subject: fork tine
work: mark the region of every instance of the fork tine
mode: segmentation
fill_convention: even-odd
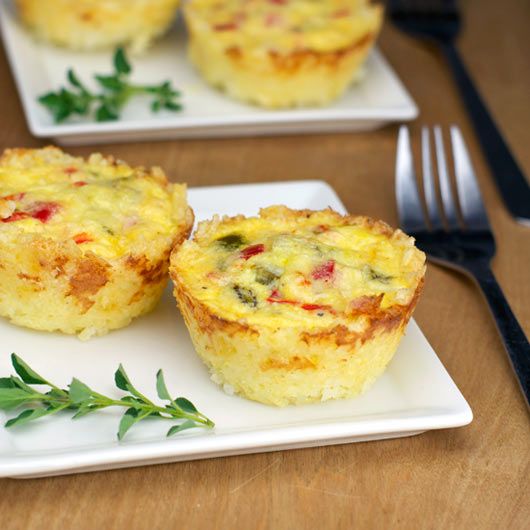
[[[422,162],[423,184],[428,215],[432,229],[437,230],[441,229],[443,225],[436,198],[435,183],[433,175],[430,145],[430,137],[428,127],[422,127]]]
[[[440,184],[440,189],[445,216],[449,230],[458,228],[458,221],[456,213],[455,202],[452,194],[443,141],[442,131],[440,126],[436,126],[434,129],[434,133],[436,153],[439,180]]]
[[[489,230],[489,224],[488,219],[474,170],[462,135],[459,127],[453,125],[450,128],[457,188],[462,215],[465,224],[468,229],[475,230]]]
[[[401,126],[399,131],[398,140],[395,175],[396,179],[396,195],[400,225],[407,232],[423,231],[427,229],[419,196],[411,151],[409,129],[405,126]]]

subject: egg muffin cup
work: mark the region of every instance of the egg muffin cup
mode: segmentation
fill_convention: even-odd
[[[161,169],[132,168],[112,158],[94,154],[85,160],[67,155],[57,148],[50,147],[38,150],[20,149],[6,151],[0,159],[0,316],[7,318],[14,324],[38,330],[59,331],[86,339],[128,325],[132,319],[153,309],[167,283],[170,250],[188,237],[193,223],[193,214],[186,202],[186,186],[179,184],[170,184]]]
[[[422,290],[425,267],[425,255],[414,247],[413,239],[381,222],[364,217],[342,216],[332,211],[296,211],[280,206],[263,209],[257,218],[227,217],[200,223],[194,237],[172,253],[170,271],[174,286],[174,294],[196,350],[211,372],[213,380],[226,390],[265,404],[281,406],[353,397],[365,391],[384,370],[394,355]]]
[[[111,49],[119,45],[129,45],[133,52],[143,51],[157,37],[166,31],[174,19],[180,0],[16,0],[19,15],[23,22],[41,39],[60,46],[82,51],[101,49]]]
[[[287,2],[269,2],[265,0],[255,0],[247,5],[229,0],[192,0],[183,7],[190,36],[188,53],[190,60],[208,83],[223,90],[234,98],[268,108],[282,108],[325,105],[341,96],[350,84],[362,75],[361,67],[379,32],[382,22],[382,6],[373,6],[366,0],[337,0],[318,2],[299,0]]]

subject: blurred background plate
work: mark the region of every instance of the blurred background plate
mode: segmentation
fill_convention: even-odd
[[[29,129],[34,136],[50,138],[63,145],[71,145],[163,139],[313,133],[370,130],[391,122],[413,120],[418,114],[417,107],[397,76],[378,50],[373,50],[365,66],[364,79],[349,89],[343,98],[328,107],[276,111],[262,109],[237,102],[214,90],[202,81],[186,58],[184,28],[180,22],[144,55],[131,58],[133,69],[132,80],[139,82],[157,82],[169,79],[183,92],[184,111],[177,113],[165,111],[152,115],[145,100],[137,99],[128,104],[118,122],[95,123],[84,119],[56,125],[47,110],[37,102],[37,97],[64,84],[68,67],[74,67],[79,76],[88,83],[94,73],[106,73],[112,70],[110,52],[78,53],[37,42],[18,21],[11,0],[0,0],[0,25],[7,55],[17,84]]]

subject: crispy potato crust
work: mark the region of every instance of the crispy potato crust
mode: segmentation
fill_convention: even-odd
[[[334,37],[340,43],[336,47],[318,46],[331,40],[324,35],[318,38],[317,32],[326,30],[320,27],[312,32],[296,34],[297,28],[286,27],[283,34],[277,27],[264,28],[262,32],[251,36],[250,26],[245,30],[245,19],[253,16],[243,13],[234,13],[233,29],[228,23],[225,27],[231,31],[219,31],[219,26],[211,23],[210,18],[215,18],[218,8],[224,4],[192,1],[183,8],[190,35],[189,56],[191,61],[206,81],[235,98],[268,108],[284,108],[306,106],[323,106],[340,97],[351,83],[359,79],[362,75],[361,68],[378,35],[383,19],[382,7],[363,2],[357,12],[352,8],[348,18],[356,21],[344,35],[344,26],[336,26]],[[283,8],[275,6],[271,7],[280,11],[275,15],[282,18],[281,9],[289,10],[288,4]],[[259,15],[254,14],[253,23],[257,24]],[[336,24],[336,19],[330,17],[329,24]],[[239,28],[238,18],[244,19]],[[291,47],[286,46],[285,42],[291,42]]]
[[[174,284],[174,294],[184,318],[197,352],[211,370],[213,380],[224,385],[224,389],[264,403],[280,406],[354,396],[364,391],[383,371],[394,354],[418,300],[424,284],[425,256],[412,246],[411,239],[400,231],[394,231],[384,222],[356,216],[343,216],[330,210],[319,212],[308,210],[295,211],[282,207],[270,207],[260,212],[260,219],[279,223],[279,230],[296,235],[296,225],[317,216],[331,226],[359,226],[413,252],[407,265],[412,275],[410,293],[404,303],[395,303],[387,307],[381,307],[381,296],[367,296],[356,299],[354,306],[343,312],[334,311],[334,317],[323,324],[317,315],[302,322],[288,318],[292,305],[285,305],[286,316],[282,323],[264,318],[257,318],[260,308],[241,318],[230,317],[234,313],[216,299],[215,304],[198,298],[197,278],[189,274],[190,268],[205,247],[220,234],[231,233],[245,221],[243,215],[200,223],[193,240],[172,253],[170,271]]]
[[[17,195],[27,201],[34,195],[36,203],[46,187],[56,191],[61,218],[24,227],[20,221],[8,222],[13,211],[0,216],[0,314],[15,324],[45,331],[60,331],[86,339],[129,324],[132,319],[149,311],[156,305],[167,282],[170,250],[188,237],[193,223],[193,213],[187,205],[185,186],[170,184],[160,169],[131,168],[111,157],[92,155],[87,161],[70,156],[52,147],[38,150],[22,149],[8,149],[0,160],[0,197],[4,196],[2,189],[25,186]],[[139,198],[142,189],[163,201],[169,213],[163,229],[151,219],[151,215],[138,211],[138,220],[144,216],[141,232],[126,237],[105,227],[111,235],[98,226],[97,221],[107,213],[107,189],[111,190],[113,177],[124,178],[128,190],[137,183],[137,191],[130,192],[132,197]],[[78,175],[85,179],[91,178],[92,194],[87,196],[99,201],[97,218],[79,218],[78,203],[67,202],[79,199],[74,195],[89,187],[85,182],[78,188],[67,181],[74,165]],[[69,234],[83,233],[98,230],[106,240],[91,250],[84,249],[92,240],[76,242]],[[13,183],[12,175],[22,175],[25,180],[33,174],[40,180],[35,192],[27,181]],[[123,220],[116,206],[107,214],[118,227]],[[150,198],[142,199],[141,206],[149,211]],[[74,217],[84,226],[72,226]],[[98,171],[103,173],[103,183],[99,183]],[[98,254],[100,247],[105,254]]]

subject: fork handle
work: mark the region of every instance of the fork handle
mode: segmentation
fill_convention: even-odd
[[[530,345],[517,319],[511,309],[488,263],[484,262],[466,263],[466,267],[473,276],[481,288],[486,298],[514,370],[526,400],[527,404],[530,408]]]
[[[518,220],[528,221],[530,217],[530,187],[523,173],[501,134],[476,88],[456,48],[452,43],[444,41],[439,43],[452,69],[467,109],[469,113],[484,153],[497,185],[507,207],[513,216]]]

